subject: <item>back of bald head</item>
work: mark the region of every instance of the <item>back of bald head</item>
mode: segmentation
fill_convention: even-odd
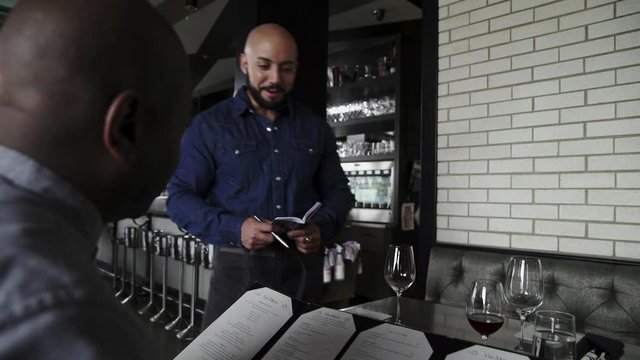
[[[0,34],[0,110],[12,109],[22,119],[9,124],[16,132],[27,125],[34,138],[38,130],[47,131],[50,136],[70,137],[75,129],[78,134],[99,136],[99,123],[114,96],[125,89],[135,89],[157,103],[170,99],[169,91],[184,87],[188,77],[187,62],[182,45],[170,26],[160,16],[146,0],[21,0],[9,16]],[[0,124],[11,120],[12,116],[0,116]],[[49,139],[42,134],[38,141]],[[9,140],[0,138],[0,142]]]
[[[295,53],[297,56],[297,44],[292,34],[283,27],[274,23],[266,23],[257,26],[251,30],[246,39],[244,50],[245,53],[249,54],[253,48],[254,48],[265,42],[272,42],[283,43],[288,46],[292,46]]]

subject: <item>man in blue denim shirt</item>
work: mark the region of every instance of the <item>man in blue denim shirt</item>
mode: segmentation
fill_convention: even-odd
[[[215,245],[214,266],[208,301],[203,322],[204,329],[232,304],[254,282],[260,282],[292,296],[299,296],[308,301],[320,300],[322,285],[322,246],[330,241],[344,221],[354,201],[336,152],[335,138],[325,120],[314,114],[306,107],[288,96],[293,87],[297,68],[297,48],[293,37],[283,28],[274,24],[262,24],[251,31],[240,59],[241,70],[247,75],[247,86],[240,88],[234,97],[224,101],[198,115],[185,133],[179,165],[168,186],[168,211],[173,221],[204,241]],[[282,231],[270,221],[281,216],[302,216],[317,200],[323,204],[305,227],[285,233],[292,245],[289,251],[275,241],[270,231]]]

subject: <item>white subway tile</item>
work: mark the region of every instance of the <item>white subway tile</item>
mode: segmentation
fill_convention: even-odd
[[[468,233],[464,231],[445,230],[439,229],[436,231],[437,243],[445,243],[462,245],[467,244],[467,239]]]
[[[557,189],[559,186],[559,175],[555,174],[535,175],[512,175],[512,188],[542,189],[546,188],[549,189]]]
[[[444,122],[448,121],[448,110],[444,109],[446,110],[438,110],[437,117],[438,117],[437,121],[440,122]]]
[[[439,203],[442,203],[448,201],[448,191],[446,190],[442,190],[438,189],[436,193],[436,198]]]
[[[617,173],[617,187],[623,189],[621,188],[625,188],[640,189],[640,172],[627,172],[623,173]]]
[[[487,145],[487,133],[469,133],[471,134],[449,135],[449,146],[452,147],[464,146],[468,146]]]
[[[483,22],[475,23],[462,27],[451,30],[451,40],[454,41],[462,39],[480,35],[488,33],[488,29],[489,25],[487,20]]]
[[[477,189],[469,190],[462,190],[457,189],[455,190],[449,190],[449,201],[454,202],[466,202],[471,203],[476,202],[480,202],[482,203],[487,202],[487,190],[475,190]]]
[[[489,47],[498,44],[506,43],[510,41],[510,37],[509,30],[505,30],[496,32],[470,38],[469,43],[471,51],[472,50]]]
[[[583,124],[570,124],[568,125],[563,125],[549,126],[534,128],[534,141],[556,140],[561,139],[569,139],[582,138],[584,134]]]
[[[612,5],[590,9],[585,11],[581,11],[568,15],[560,17],[560,29],[562,30],[575,27],[587,25],[606,20],[613,19],[614,15],[614,6]]]
[[[505,71],[510,70],[511,66],[510,59],[502,59],[491,61],[471,65],[471,76],[478,76],[490,74],[499,73]]]
[[[510,13],[510,5],[508,1],[504,1],[494,5],[488,6],[474,10],[470,14],[470,19],[471,23],[486,20],[504,15]]]
[[[438,61],[438,69],[440,70],[444,70],[449,68],[450,66],[450,58],[448,57],[443,57],[445,58],[440,58]]]
[[[471,104],[489,103],[507,100],[511,100],[511,88],[499,88],[497,89],[486,90],[480,91],[475,91],[471,93]]]
[[[524,128],[522,129],[516,129],[493,131],[489,132],[489,138],[488,140],[490,144],[517,143],[520,142],[527,142],[532,140],[532,132],[530,128]]]
[[[509,159],[505,160],[490,160],[489,167],[490,171],[489,172],[493,174],[504,173],[518,173],[531,172],[533,168],[533,163],[532,159]]]
[[[614,85],[616,81],[614,71],[603,71],[605,72],[592,73],[585,75],[576,76],[562,79],[561,82],[561,91],[566,92],[578,90],[597,88],[607,86]]]
[[[454,3],[449,6],[449,12],[451,16],[463,13],[469,12],[476,9],[481,8],[486,6],[486,0],[467,0],[463,1]]]
[[[446,149],[438,149],[437,156],[439,161],[446,161],[465,160],[469,160],[469,148],[450,148]]]
[[[583,237],[586,235],[586,224],[582,222],[562,221],[558,221],[536,220],[534,226],[534,233],[544,235],[570,236]]]
[[[567,61],[546,65],[536,66],[533,70],[534,80],[539,80],[557,77],[566,77],[570,75],[579,74],[584,73],[584,67],[582,59],[576,60]]]
[[[458,161],[450,163],[449,172],[452,174],[470,174],[487,173],[488,165],[487,161]]]
[[[469,94],[460,94],[456,95],[451,95],[438,98],[438,109],[444,109],[449,108],[469,105],[469,98],[470,100]]]
[[[588,167],[589,171],[623,170],[640,170],[640,155],[636,154],[632,154],[628,155],[611,155],[593,156],[588,158]]]
[[[640,259],[640,243],[623,242],[617,241],[615,243],[615,247],[616,257],[636,259]]]
[[[488,112],[487,109],[487,105],[481,104],[483,105],[477,105],[458,108],[451,109],[449,113],[450,120],[455,120],[475,118],[486,117]]]
[[[558,156],[558,146],[557,142],[546,142],[544,143],[512,144],[512,155],[514,158],[527,157],[539,157]]]
[[[612,173],[587,173],[583,174],[560,174],[560,188],[583,188],[587,189],[604,188],[615,188],[615,175]]]
[[[448,167],[449,169],[449,163],[447,162],[439,162],[437,165],[437,174],[445,174],[449,173]]]
[[[450,32],[448,31],[443,32],[439,33],[438,42],[439,46],[440,45],[446,44],[450,42]]]
[[[488,88],[487,87],[487,76],[483,77],[480,77],[450,82],[449,85],[449,89],[450,93],[455,94],[453,93],[471,92]]]
[[[441,8],[461,0],[438,0],[438,6]]]
[[[464,175],[445,175],[437,177],[437,184],[438,188],[469,188],[469,177]]]
[[[509,175],[473,175],[469,177],[469,188],[509,188],[511,180]]]
[[[586,124],[587,128],[587,136],[591,137],[594,136],[602,136],[623,135],[640,134],[640,119],[625,119],[623,120],[613,120],[597,122],[593,122]]]
[[[512,6],[512,11],[517,11],[534,7],[540,6],[546,3],[552,2],[557,0],[538,0],[534,1],[530,0],[511,0]]]
[[[490,19],[490,30],[491,32],[520,25],[533,22],[533,12],[532,9],[513,13],[501,17]]]
[[[640,235],[640,225],[609,224],[594,223],[590,223],[588,227],[589,237],[607,239],[617,240],[640,241],[639,233]]]
[[[532,190],[528,190],[522,189],[518,190],[514,189],[505,190],[499,189],[501,190],[489,190],[489,202],[496,203],[508,203],[512,204],[517,203],[531,203],[533,198]],[[512,213],[513,215],[513,208]]]
[[[535,190],[534,197],[535,203],[540,204],[584,204],[586,200],[586,194],[584,190]]]
[[[559,59],[559,49],[555,48],[541,51],[538,51],[522,55],[512,57],[512,65],[513,69],[516,69],[530,67],[538,65],[553,63],[557,62]]]
[[[615,52],[615,53],[597,56],[585,59],[585,68],[586,72],[592,72],[604,69],[614,69],[626,66],[640,64],[640,49],[629,49],[631,50],[619,51]]]
[[[511,40],[517,40],[533,37],[550,33],[557,32],[558,30],[558,19],[548,19],[550,20],[536,22],[532,24],[522,26],[511,29]]]
[[[438,49],[439,57],[443,57],[452,55],[464,53],[469,51],[469,40],[467,39],[440,45]]]
[[[560,219],[571,220],[594,221],[613,221],[614,211],[614,206],[600,206],[578,205],[560,205]]]
[[[511,236],[511,248],[530,250],[547,251],[557,251],[558,246],[558,242],[557,237],[547,236],[521,235],[517,235],[515,234]]]
[[[439,8],[439,17],[437,18],[442,19],[447,18],[449,15],[448,8],[449,10],[448,6],[443,6]]]
[[[490,75],[489,78],[489,87],[492,88],[499,87],[521,83],[530,82],[532,79],[532,73],[531,69],[521,69],[523,70],[512,71],[498,74]]]
[[[640,37],[640,31],[634,31],[636,32],[627,33],[615,36],[615,49],[620,50],[639,46],[638,45],[638,40]]]
[[[470,73],[469,70],[469,66],[465,66],[461,67],[455,68],[439,71],[438,75],[438,79],[439,83],[446,83],[452,81],[469,78]]]
[[[526,113],[513,115],[512,125],[514,128],[521,127],[531,127],[535,126],[544,125],[557,124],[559,121],[559,110],[551,110],[549,111],[545,111]]]
[[[451,58],[451,66],[454,67],[483,62],[488,60],[488,49],[477,49],[479,50],[470,51],[462,54],[452,55]]]
[[[623,138],[619,138],[615,139],[615,153],[636,153],[640,152],[640,137],[625,137]]]
[[[514,86],[513,89],[513,99],[531,97],[542,95],[556,94],[559,93],[560,85],[559,87],[560,81],[558,80],[550,80],[548,81],[537,82]]]
[[[505,234],[492,233],[484,232],[469,232],[469,244],[478,246],[487,247],[496,247],[509,248],[509,235]]]
[[[448,95],[448,83],[444,83],[446,84],[439,84],[438,87],[438,96],[444,96]]]
[[[559,238],[559,250],[562,252],[586,255],[605,256],[613,256],[614,241],[587,239],[565,238]]]
[[[612,37],[599,39],[566,46],[560,48],[560,60],[567,60],[579,58],[583,58],[594,55],[612,52],[614,49],[615,43]]]
[[[438,136],[437,139],[437,145],[438,151],[444,150],[443,148],[449,147],[448,146],[448,137],[446,136]]]
[[[469,205],[464,203],[457,203],[439,202],[437,205],[436,211],[438,215],[448,215],[467,216],[469,213],[469,208],[468,210]]]
[[[473,132],[492,130],[503,129],[510,128],[511,121],[509,116],[499,116],[497,117],[487,117],[479,119],[470,120],[470,131]]]
[[[490,48],[490,59],[494,59],[507,57],[519,54],[532,52],[534,50],[533,43],[533,39],[526,39],[518,41],[513,41],[509,43],[502,45],[497,45]]]
[[[486,218],[466,217],[453,217],[453,216],[449,218],[449,228],[456,230],[476,230],[480,231],[487,230],[487,226],[488,222]]]
[[[587,7],[589,8],[598,6],[613,2],[620,1],[618,0],[587,0]]]
[[[598,120],[615,118],[615,104],[604,104],[602,105],[596,105],[573,108],[563,109],[560,110],[561,123],[583,122],[597,120]]]
[[[470,159],[491,159],[506,158],[510,157],[510,145],[495,145],[491,146],[486,146],[474,147],[470,149]]]
[[[564,93],[556,95],[542,96],[534,98],[534,109],[537,111],[551,109],[558,109],[570,107],[574,107],[581,106],[585,105],[585,99],[584,92],[580,91],[576,91],[578,92]]]
[[[592,204],[608,205],[629,206],[640,206],[640,190],[636,189],[632,189],[630,190],[589,190],[588,195],[589,203]]]
[[[533,228],[533,220],[525,219],[511,219],[489,218],[489,230],[492,231],[506,232],[523,233],[531,233]]]
[[[444,216],[436,216],[436,227],[439,229],[444,229],[448,228],[448,217]]]
[[[617,84],[622,84],[636,82],[640,82],[640,66],[633,66],[635,67],[630,67],[616,70],[616,80]],[[638,34],[639,44],[640,46],[640,34]]]
[[[439,21],[439,32],[445,31],[464,26],[469,24],[469,13],[465,13],[455,16],[451,16],[447,18],[443,19]]]
[[[636,223],[640,224],[640,207],[616,207],[616,222],[621,223]]]
[[[491,116],[511,114],[529,112],[531,112],[533,108],[531,99],[521,99],[519,100],[515,100],[493,103],[489,104],[489,115]]]
[[[620,117],[624,117],[640,115],[640,100],[636,100],[634,101],[622,102],[616,104],[616,116],[620,118]]]
[[[500,217],[510,217],[510,204],[497,204],[483,203],[485,204],[478,203],[474,203],[469,205],[469,215],[472,216]]]
[[[537,21],[565,14],[576,12],[584,9],[584,0],[564,0],[548,5],[535,8],[535,20]]]
[[[589,104],[604,103],[608,102],[630,100],[637,99],[640,92],[640,83],[636,83],[632,84],[622,85],[590,90],[587,91],[587,101]]]
[[[592,24],[588,26],[588,32],[589,38],[596,38],[625,32],[640,29],[640,14],[636,14],[617,18],[613,20]]]
[[[613,153],[613,139],[591,139],[587,140],[563,141],[559,143],[560,150],[559,155],[563,156],[572,155],[581,155],[604,154],[609,154]]]
[[[584,157],[560,157],[558,158],[553,158],[535,159],[535,172],[556,172],[579,171],[585,171],[585,164]]]
[[[550,48],[557,47],[569,44],[572,44],[584,41],[586,38],[586,34],[585,30],[582,26],[581,28],[570,29],[551,34],[540,36],[535,38],[535,49],[540,50]]]
[[[558,219],[558,205],[521,205],[515,204],[511,206],[511,211],[512,217],[517,218],[544,219]]]
[[[626,15],[640,12],[640,3],[636,0],[626,0],[624,1],[620,1],[616,3],[616,16],[620,17]]]

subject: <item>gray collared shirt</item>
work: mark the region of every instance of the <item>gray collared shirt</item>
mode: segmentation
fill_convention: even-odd
[[[156,355],[150,353],[152,346],[148,330],[130,310],[116,301],[106,281],[96,273],[93,256],[97,241],[103,228],[101,217],[96,207],[68,182],[32,159],[7,147],[0,146],[0,359],[157,359]]]

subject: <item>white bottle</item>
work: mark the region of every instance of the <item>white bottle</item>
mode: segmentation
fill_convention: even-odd
[[[342,251],[342,247],[338,245],[336,245],[337,252],[336,257],[336,259],[334,267],[334,280],[339,281],[343,281],[345,278],[345,272],[344,261]]]
[[[332,278],[332,267],[330,259],[329,250],[330,249],[325,249],[324,264],[323,279],[323,283],[327,284],[331,282]]]

